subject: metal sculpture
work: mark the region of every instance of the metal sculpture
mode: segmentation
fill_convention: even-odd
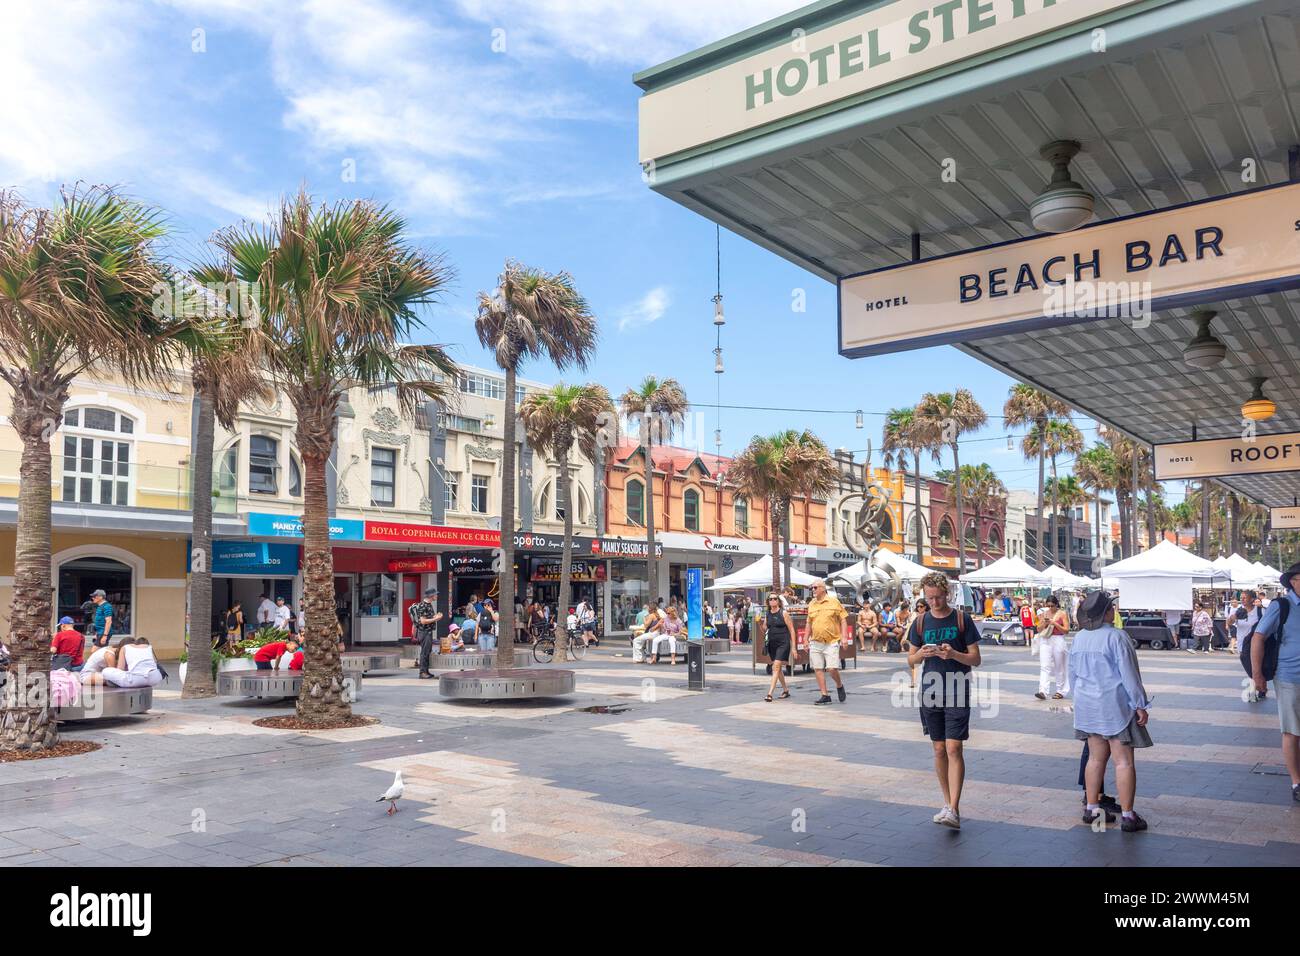
[[[851,493],[842,500],[841,505],[860,500],[862,505],[856,509],[856,518],[851,529],[848,519],[841,517],[843,539],[848,548],[862,558],[867,572],[857,586],[859,602],[876,604],[886,601],[896,605],[903,597],[902,583],[891,562],[892,552],[882,547],[883,533],[883,519],[887,517],[892,499],[892,489],[881,485],[874,478],[871,465],[872,449],[869,441],[863,466],[863,491]]]

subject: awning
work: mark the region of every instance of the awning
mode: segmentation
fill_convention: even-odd
[[[961,575],[959,581],[969,584],[1006,585],[1025,584],[1039,586],[1050,585],[1051,579],[1043,573],[1038,571],[1018,557],[1006,556],[978,570]]]
[[[773,579],[771,558],[767,555],[731,574],[717,579],[707,590],[734,590],[771,588]],[[823,579],[811,575],[792,567],[789,573],[789,584],[797,586],[809,586]]]

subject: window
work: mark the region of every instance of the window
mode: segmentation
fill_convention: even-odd
[[[296,456],[290,453],[289,460],[289,487],[288,492],[291,497],[302,497],[302,478],[301,467]]]
[[[955,537],[955,528],[951,520],[945,516],[940,526],[938,537],[939,542],[944,545],[951,546]]]
[[[999,550],[1001,547],[1001,541],[1000,534],[997,527],[994,526],[990,528],[988,535],[988,544],[989,550]]]
[[[912,543],[916,543],[920,541],[924,533],[924,528],[921,516],[918,512],[914,512],[908,524],[908,538]]]
[[[132,630],[132,606],[133,584],[131,567],[112,558],[93,556],[66,561],[58,568],[57,599],[57,617],[70,616],[78,626],[93,623],[96,607],[89,599],[94,590],[103,589],[106,593],[106,599],[112,606],[112,632],[113,636],[130,634]],[[82,627],[83,632],[90,628]]]
[[[589,504],[584,486],[575,484],[577,500],[577,510],[576,519],[578,524],[584,524],[588,523]]]
[[[881,537],[882,541],[891,541],[894,537],[894,531],[892,519],[888,511],[881,512],[879,523]]]
[[[489,477],[476,475],[472,477],[471,496],[471,511],[475,513],[484,514],[488,513],[488,489]]]
[[[975,519],[971,519],[966,525],[965,536],[965,542],[967,547],[973,547],[977,546],[977,527]]]
[[[273,495],[278,494],[278,440],[266,436],[254,435],[250,437],[249,464],[249,489],[251,493]]]
[[[749,531],[748,518],[748,504],[746,499],[737,497],[734,503],[734,514],[735,532],[740,535],[747,535]]]
[[[128,506],[131,480],[131,442],[114,437],[105,437],[105,432],[132,436],[134,427],[133,420],[111,409],[87,407],[70,409],[65,415],[63,425],[65,433],[63,444],[63,474],[62,501]],[[88,431],[95,434],[76,434]]]
[[[630,524],[644,526],[645,522],[644,501],[644,486],[642,482],[637,480],[629,480],[625,487],[626,506],[625,511]]]
[[[483,429],[483,423],[481,419],[471,418],[453,414],[440,414],[438,421],[440,426],[448,430],[481,433]]]
[[[550,519],[551,505],[551,489],[552,485],[549,481],[543,488],[539,500],[538,517],[544,520]]]
[[[458,510],[458,490],[459,486],[457,473],[445,473],[444,502],[444,507],[446,511],[454,511]]]
[[[371,505],[378,507],[393,507],[395,500],[396,449],[371,448]]]
[[[232,496],[236,494],[237,488],[239,442],[235,442],[225,451],[217,465],[216,486],[218,494],[222,496]]]
[[[468,373],[460,375],[459,384],[459,390],[466,394],[477,395],[496,400],[504,400],[505,394],[505,380],[481,374]]]
[[[683,513],[685,526],[688,531],[700,531],[700,497],[699,492],[689,488],[683,495]]]

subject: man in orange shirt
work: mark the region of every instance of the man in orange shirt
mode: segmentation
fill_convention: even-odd
[[[831,703],[824,673],[829,670],[837,690],[839,701],[844,703],[847,695],[840,676],[840,643],[847,643],[844,633],[844,625],[848,614],[836,597],[829,593],[825,583],[820,581],[813,586],[814,596],[807,607],[807,623],[809,642],[809,656],[821,694],[815,704],[822,705]]]

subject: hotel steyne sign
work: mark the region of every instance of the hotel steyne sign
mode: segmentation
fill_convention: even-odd
[[[1270,526],[1275,530],[1300,529],[1300,507],[1278,507],[1270,509]]]
[[[895,0],[808,34],[792,26],[789,40],[707,72],[646,94],[639,102],[640,131],[639,158],[645,163],[853,97],[860,98],[894,84],[933,72],[942,74],[961,61],[980,56],[1004,55],[1029,44],[1054,39],[1059,31],[1135,4],[1139,0]]]
[[[1155,471],[1157,481],[1300,471],[1300,433],[1282,434],[1158,444],[1154,446]]]
[[[1070,324],[1106,317],[1127,319],[1140,329],[1156,310],[1300,287],[1300,184],[1286,184],[1098,223],[1071,232],[1024,239],[846,277],[839,281],[840,354],[856,357],[977,339],[1016,330]]]

